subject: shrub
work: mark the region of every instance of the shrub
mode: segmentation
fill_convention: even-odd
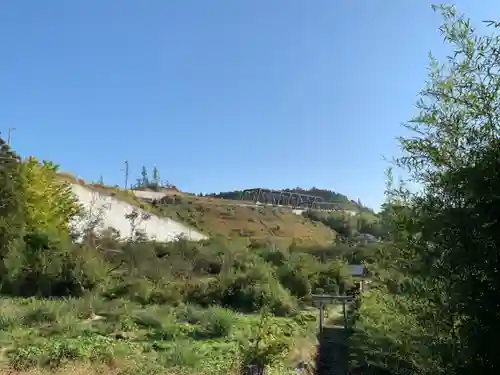
[[[223,296],[224,292],[223,288],[220,283],[220,278],[216,278],[212,279],[198,279],[192,280],[187,284],[186,289],[186,297],[185,301],[188,303],[193,303],[205,307],[221,303]]]
[[[186,291],[186,283],[183,281],[174,281],[164,278],[154,283],[152,293],[151,291],[149,302],[155,304],[166,304],[176,306],[182,303],[187,298],[185,297]]]
[[[406,295],[394,295],[389,293],[384,289],[372,289],[362,295],[360,304],[356,314],[354,333],[349,339],[349,344],[353,358],[387,370],[394,374],[419,373],[426,373],[430,369],[437,369],[436,373],[447,367],[441,361],[437,347],[445,345],[449,337],[443,337],[441,332],[437,331],[428,332],[426,325],[429,313],[433,307],[425,300]]]
[[[150,301],[153,293],[154,287],[153,283],[144,277],[138,277],[136,278],[128,278],[123,280],[119,280],[115,286],[104,292],[104,296],[109,299],[127,298],[135,302],[143,304],[148,304]]]
[[[10,350],[8,354],[10,364],[14,369],[19,370],[27,369],[35,367],[58,367],[66,361],[85,360],[93,362],[109,363],[113,361],[114,357],[114,345],[111,339],[103,337],[96,336],[94,337],[66,338],[50,338],[34,343],[18,346]]]
[[[36,325],[42,323],[53,323],[58,322],[60,316],[60,312],[57,305],[56,306],[48,304],[36,303],[38,301],[34,300],[35,303],[29,306],[22,318],[22,324],[29,326]]]
[[[252,366],[256,366],[259,368],[274,364],[284,359],[287,355],[291,347],[292,342],[291,338],[293,334],[294,325],[290,324],[283,326],[275,324],[270,321],[268,312],[264,310],[261,316],[261,320],[258,326],[252,328],[253,333],[249,340],[240,341],[239,350],[243,367]]]
[[[314,289],[321,289],[325,293],[330,294],[334,294],[338,293],[343,294],[348,288],[352,286],[352,280],[348,273],[345,262],[340,261],[328,263],[323,265],[319,273],[318,272],[318,277],[314,285]]]
[[[195,336],[202,338],[220,338],[229,336],[230,332],[235,320],[234,314],[230,311],[226,309],[217,307],[211,307],[202,314],[199,321],[200,327],[195,332]]]
[[[237,272],[231,275],[225,276],[220,280],[221,294],[221,304],[243,312],[253,312],[258,311],[264,306],[268,306],[275,315],[286,315],[292,313],[296,306],[296,302],[282,286],[276,278],[272,271],[265,263],[246,272]]]
[[[285,252],[279,249],[277,249],[273,247],[265,247],[267,248],[263,248],[259,249],[258,254],[267,262],[276,267],[279,267],[283,265],[288,259],[288,254]]]
[[[6,270],[6,275],[3,287],[3,292],[21,296],[40,296],[45,297],[80,296],[87,290],[91,290],[101,283],[106,268],[105,264],[98,264],[97,258],[87,259],[81,254],[73,253],[71,244],[55,236],[42,232],[32,232],[24,236],[24,246],[19,247],[11,250],[5,260]]]
[[[298,252],[293,252],[289,257],[287,262],[280,266],[277,271],[278,277],[283,286],[289,290],[291,294],[299,298],[302,298],[310,294],[312,290],[312,286],[315,282],[318,272],[321,268],[321,265],[316,258],[306,253]]]
[[[277,270],[277,274],[279,279],[283,286],[289,290],[291,294],[299,298],[303,297],[311,293],[311,284],[307,273],[296,269],[292,264],[287,263],[283,265]]]
[[[173,368],[171,367],[184,368],[198,368],[201,363],[201,358],[198,351],[194,348],[192,344],[185,342],[176,342],[175,344],[167,348],[166,352],[163,352],[160,358],[161,363],[166,367]]]
[[[174,340],[184,335],[183,327],[176,322],[176,316],[169,312],[156,309],[152,311],[144,311],[137,314],[133,317],[134,322],[141,327],[149,329],[148,337],[155,340]]]
[[[8,330],[21,324],[21,319],[18,306],[8,299],[0,298],[0,331],[4,330]]]

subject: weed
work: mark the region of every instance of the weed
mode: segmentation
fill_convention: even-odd
[[[231,311],[223,308],[215,307],[211,307],[203,313],[199,321],[200,326],[194,331],[195,337],[209,339],[228,337],[230,333],[235,320],[234,313]]]
[[[22,323],[27,326],[37,325],[41,323],[53,323],[58,322],[60,316],[59,311],[59,306],[51,303],[46,303],[35,301],[33,304],[29,306],[29,308],[22,318]]]

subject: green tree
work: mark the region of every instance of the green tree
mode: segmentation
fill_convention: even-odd
[[[160,186],[160,175],[158,170],[156,166],[153,169],[152,183],[156,185],[157,187]]]
[[[147,187],[149,184],[149,179],[147,170],[146,166],[142,166],[141,172],[141,176],[138,180],[137,178],[137,187]]]
[[[420,114],[406,125],[412,135],[400,139],[404,154],[395,164],[409,172],[411,181],[420,185],[420,190],[413,194],[403,187],[391,190],[391,197],[382,218],[392,228],[391,237],[393,245],[389,246],[390,257],[378,263],[378,276],[393,296],[377,301],[380,310],[393,317],[384,323],[386,330],[364,334],[365,343],[376,337],[371,350],[380,350],[377,361],[390,366],[394,373],[402,373],[398,366],[405,363],[418,373],[474,374],[495,373],[500,369],[500,359],[492,343],[500,330],[497,307],[500,303],[500,223],[498,219],[500,212],[500,111],[500,38],[495,32],[500,25],[494,22],[486,22],[493,32],[490,36],[481,35],[472,27],[469,19],[458,15],[453,7],[437,6],[445,20],[440,29],[446,42],[452,46],[453,54],[442,64],[431,56],[429,83],[422,91],[418,105]],[[378,322],[365,308],[359,315],[358,328],[367,333]],[[407,324],[411,322],[412,328],[400,328],[393,332],[395,345],[388,344],[387,327],[402,327],[399,322]],[[411,340],[404,337],[406,331],[416,335]],[[433,350],[424,353],[419,345],[425,345]],[[423,307],[415,310],[415,304]]]
[[[20,159],[9,147],[0,137],[0,292],[5,279],[6,269],[5,260],[8,253],[12,247],[19,246],[23,236],[24,228],[23,208],[24,204],[23,199],[23,191],[19,168]]]
[[[49,162],[39,162],[35,157],[30,157],[20,165],[20,171],[22,179],[24,196],[24,216],[27,232],[43,232],[47,233],[52,232],[64,236],[68,235],[71,221],[82,213],[82,209],[72,192],[71,187],[68,183],[60,181],[57,176],[57,166]]]
[[[438,301],[438,316],[449,331],[450,341],[446,357],[456,373],[487,373],[500,369],[500,359],[491,344],[500,330],[500,326],[495,307],[500,301],[500,290],[492,285],[500,285],[498,270],[500,266],[500,226],[496,212],[500,212],[500,199],[496,193],[500,187],[499,163],[500,153],[500,89],[500,37],[495,32],[489,36],[479,35],[472,26],[470,20],[458,15],[453,7],[434,7],[442,12],[445,22],[441,28],[445,40],[452,45],[454,53],[443,66],[432,57],[429,85],[421,92],[420,113],[408,126],[415,136],[400,139],[406,155],[398,161],[400,166],[408,168],[413,180],[423,185],[423,191],[413,196],[413,204],[419,216],[414,225],[421,235],[418,241],[413,241],[412,249],[418,254],[432,279],[433,298]],[[487,22],[494,31],[499,27],[499,23]]]
[[[94,288],[102,279],[102,268],[97,253],[87,256],[85,251],[74,252],[70,240],[70,224],[82,213],[81,208],[68,183],[60,180],[56,173],[58,166],[50,162],[39,162],[36,158],[30,157],[26,160],[17,164],[16,176],[17,188],[22,193],[19,206],[20,216],[19,234],[23,237],[13,246],[8,246],[4,252],[2,262],[2,293],[27,296],[58,296],[79,295],[88,289]],[[10,223],[13,217],[9,217],[5,220]]]

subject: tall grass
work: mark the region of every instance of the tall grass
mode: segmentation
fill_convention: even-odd
[[[143,305],[125,300],[108,301],[97,296],[86,296],[80,299],[40,299],[0,298],[0,347],[4,348],[0,360],[0,371],[13,371],[19,373],[63,373],[67,371],[81,371],[90,374],[105,370],[121,374],[161,373],[182,374],[232,374],[239,365],[239,343],[255,333],[252,328],[259,324],[259,315],[243,315],[227,309],[215,306],[204,309],[193,305],[183,305],[176,307],[164,305]],[[278,328],[293,324],[292,330],[302,336],[306,325],[299,319],[275,318],[269,323]]]

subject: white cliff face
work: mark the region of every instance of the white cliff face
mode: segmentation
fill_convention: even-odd
[[[140,231],[150,239],[162,242],[167,242],[174,241],[180,237],[193,241],[207,240],[207,236],[183,224],[171,219],[150,214],[128,203],[119,200],[107,194],[94,191],[84,186],[76,184],[72,184],[72,190],[87,213],[84,218],[78,220],[73,224],[76,230],[81,231],[92,226],[98,232],[109,228],[113,228],[119,232],[121,238],[129,238],[134,235],[134,231]],[[125,217],[135,212],[138,214],[135,220]],[[95,223],[95,227],[90,223]]]

